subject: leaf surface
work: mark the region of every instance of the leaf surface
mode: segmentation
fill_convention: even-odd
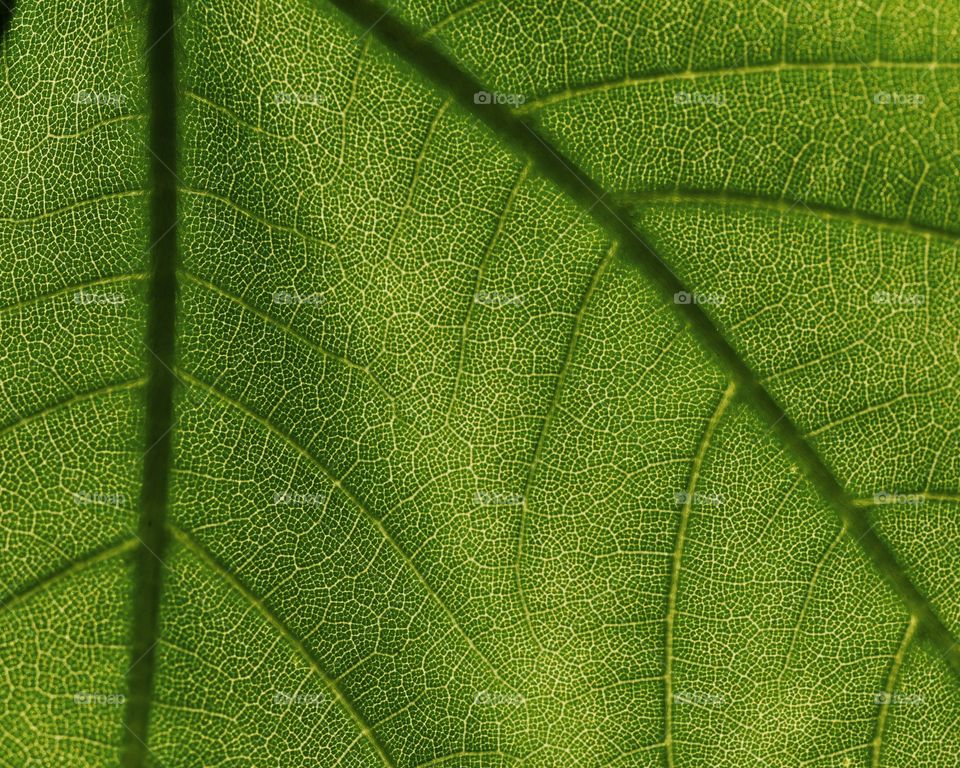
[[[956,576],[960,479],[957,311],[957,12],[905,4],[711,5],[606,3],[469,3],[181,2],[172,31],[161,23],[167,4],[19,2],[3,41],[0,415],[0,584],[0,765],[75,766],[869,766],[956,766],[960,751]],[[176,260],[176,312],[163,289],[164,253]],[[161,106],[169,85],[176,85],[176,111]],[[473,84],[501,103],[473,103]]]

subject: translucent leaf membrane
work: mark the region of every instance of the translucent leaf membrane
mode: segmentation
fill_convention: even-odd
[[[135,602],[133,586],[149,553],[136,538],[145,424],[148,198],[141,7],[19,3],[1,50],[8,98],[0,102],[0,203],[0,532],[0,765],[113,765],[134,759],[127,701],[132,637],[157,608],[143,766],[703,766],[943,766],[956,764],[957,679],[923,629],[737,385],[684,319],[681,303],[700,304],[895,553],[888,566],[916,586],[950,628],[956,628],[957,338],[954,11],[893,5],[696,6],[608,2],[598,4],[402,3],[389,8],[488,90],[472,106],[460,104],[421,67],[329,4],[271,0],[267,4],[181,3],[176,27],[178,88],[176,390],[169,506],[157,606]],[[623,208],[688,290],[665,297],[623,256],[627,249],[505,137],[484,126],[479,109],[515,109]]]

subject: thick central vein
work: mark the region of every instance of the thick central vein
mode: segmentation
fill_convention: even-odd
[[[171,448],[174,340],[177,241],[176,236],[176,104],[174,46],[174,0],[150,0],[146,46],[150,117],[147,153],[150,166],[150,246],[151,270],[147,332],[146,440],[137,552],[131,665],[127,675],[128,692],[122,760],[123,768],[141,768],[147,764],[148,721],[153,687],[161,583],[166,534],[165,523]]]

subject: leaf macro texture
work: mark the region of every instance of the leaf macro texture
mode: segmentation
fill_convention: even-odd
[[[593,0],[19,0],[0,6],[0,768],[238,768],[286,766],[420,768],[951,768],[960,760],[960,5],[909,0]]]

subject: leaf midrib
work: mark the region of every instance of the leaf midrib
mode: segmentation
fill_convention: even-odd
[[[147,763],[149,718],[153,691],[163,560],[167,536],[165,524],[170,470],[173,411],[177,241],[177,149],[176,108],[177,104],[174,35],[175,15],[174,0],[150,0],[147,10],[146,57],[149,116],[148,156],[150,179],[149,250],[151,265],[145,346],[147,371],[145,447],[135,572],[131,660],[127,673],[127,695],[120,763],[123,768],[141,768]]]

